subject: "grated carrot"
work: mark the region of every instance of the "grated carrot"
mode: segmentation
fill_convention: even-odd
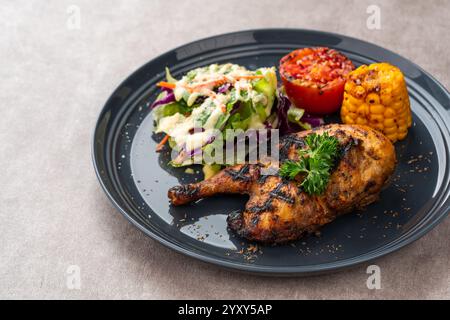
[[[167,142],[170,137],[171,136],[167,135],[160,141],[162,142],[159,142],[156,148],[156,152],[158,152],[162,151],[162,150],[164,146]]]
[[[177,86],[173,83],[165,82],[166,81],[162,81],[158,83],[157,86],[171,89],[173,89]]]

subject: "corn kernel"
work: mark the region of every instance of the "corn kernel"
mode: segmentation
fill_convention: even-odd
[[[392,97],[392,92],[393,94],[392,90],[393,91],[391,87],[387,87],[383,89],[382,88],[381,95],[387,97]]]
[[[359,116],[364,117],[369,114],[369,106],[368,108],[367,104],[362,104],[358,107],[357,111],[358,115],[361,115]]]
[[[392,107],[398,111],[396,112],[401,111],[400,109],[404,106],[402,102],[400,101],[394,103],[393,102]]]
[[[407,126],[407,120],[406,116],[405,118],[400,117],[397,121],[397,125],[398,123],[399,127],[402,126]]]
[[[358,99],[362,99],[365,95],[366,91],[365,91],[364,87],[360,86],[356,86],[352,91],[352,94]]]
[[[407,135],[407,131],[403,131],[405,132],[399,132],[398,135],[398,139],[400,140],[404,139]]]
[[[396,113],[393,108],[388,107],[385,109],[384,116],[384,117],[389,118],[393,118],[396,114]]]
[[[397,132],[398,128],[395,126],[385,126],[384,130],[383,132],[387,135],[392,134]]]
[[[397,141],[397,133],[394,133],[390,134],[386,134],[387,137],[392,141]]]
[[[347,101],[346,105],[350,105],[351,104],[357,106],[361,104],[363,102],[359,99],[358,99],[352,95],[350,94],[345,95],[346,99],[347,97],[346,103]],[[351,92],[350,89],[349,92]]]
[[[369,117],[371,123],[383,123],[384,118],[383,115],[379,114],[370,114]]]
[[[375,105],[371,105],[370,108],[370,112],[376,114],[383,114],[385,110],[384,106],[381,104],[377,104]]]
[[[348,104],[347,107],[348,111],[352,112],[356,112],[357,108],[357,104]]]
[[[369,93],[366,98],[366,103],[369,104],[379,104],[380,102],[380,100],[379,96],[375,93]]]
[[[347,116],[354,120],[356,120],[357,116],[358,117],[357,113],[349,112]]]
[[[367,124],[367,120],[365,118],[359,117],[356,119],[356,123],[360,125],[365,125]]]
[[[350,124],[354,124],[355,122],[348,114],[345,118],[345,123]]]
[[[349,112],[347,107],[343,107],[341,110],[341,114],[343,115],[347,115]]]
[[[391,127],[395,126],[395,120],[392,118],[386,118],[383,123],[385,127]]]
[[[381,98],[381,103],[385,105],[389,105],[392,103],[392,99],[391,96],[387,95],[382,95],[380,96]]]

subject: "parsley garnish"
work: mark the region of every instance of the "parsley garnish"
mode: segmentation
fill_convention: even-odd
[[[339,154],[339,143],[337,138],[330,136],[326,132],[320,135],[313,133],[304,138],[308,148],[299,150],[300,159],[297,161],[288,160],[280,167],[280,176],[293,180],[300,174],[304,174],[304,179],[301,185],[306,193],[318,195],[323,193],[328,183],[333,166]]]

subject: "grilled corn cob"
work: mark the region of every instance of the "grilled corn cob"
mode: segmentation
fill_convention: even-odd
[[[341,118],[344,123],[349,124],[360,124],[367,125],[382,132],[393,142],[404,139],[412,122],[410,103],[403,74],[398,68],[387,63],[375,63],[368,66],[364,65],[349,73],[345,87],[343,104],[341,110]]]

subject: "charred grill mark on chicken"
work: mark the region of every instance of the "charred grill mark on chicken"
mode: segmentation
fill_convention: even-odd
[[[247,182],[250,181],[250,176],[248,175],[249,171],[249,166],[248,164],[244,164],[238,171],[231,169],[225,169],[225,172],[235,181],[239,181],[239,180]]]
[[[290,204],[294,204],[295,200],[295,199],[288,194],[282,191],[282,189],[284,186],[288,186],[288,182],[284,181],[280,182],[275,189],[269,192],[270,199],[271,199],[275,198]]]
[[[280,143],[280,161],[282,162],[288,159],[291,147],[294,146],[296,150],[297,149],[303,149],[306,145],[306,144],[303,138],[300,138],[295,135],[288,135],[283,137],[282,136]]]

